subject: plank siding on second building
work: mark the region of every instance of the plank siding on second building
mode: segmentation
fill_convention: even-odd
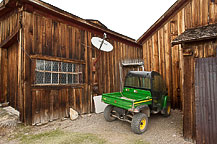
[[[178,8],[166,22],[165,22],[159,27],[150,35],[146,39],[142,39],[143,36],[137,41],[143,44],[143,57],[145,64],[145,70],[155,70],[161,73],[166,81],[168,88],[168,92],[172,100],[172,104],[173,108],[183,108],[183,87],[182,89],[183,81],[183,59],[182,54],[181,45],[177,46],[171,46],[172,40],[182,33],[187,29],[206,25],[214,23],[217,23],[217,3],[210,0],[190,0],[185,2],[183,6]],[[180,3],[185,0],[178,0],[177,3]],[[174,9],[168,10],[168,11],[172,11]],[[163,15],[167,15],[167,12],[166,13]]]

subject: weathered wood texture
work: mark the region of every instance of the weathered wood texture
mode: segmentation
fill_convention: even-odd
[[[198,144],[207,143],[211,144],[215,144],[217,140],[216,133],[217,135],[217,128],[216,130],[217,124],[217,115],[216,111],[217,99],[216,95],[217,91],[216,86],[217,88],[217,57],[213,58],[202,58],[196,59],[195,68],[195,95],[196,115],[196,140]]]
[[[10,101],[10,105],[21,111],[21,120],[27,124],[42,124],[55,119],[60,118],[68,117],[68,112],[70,107],[78,111],[80,114],[94,112],[93,96],[109,92],[120,91],[120,80],[119,63],[121,59],[138,58],[142,58],[142,47],[132,39],[111,31],[105,27],[98,26],[65,12],[51,6],[42,2],[38,1],[41,5],[33,4],[29,1],[23,1],[23,3],[13,3],[16,1],[10,1],[8,7],[0,9],[7,15],[0,17],[0,46],[6,46],[0,49],[0,102]],[[84,80],[82,84],[66,85],[60,85],[58,86],[50,85],[43,86],[35,85],[35,73],[36,59],[41,59],[57,61],[69,62],[83,65],[83,70]],[[114,46],[114,50],[108,53],[100,51],[93,47],[90,40],[94,36],[102,37],[105,31],[108,36],[108,41]],[[123,69],[124,75],[130,69]],[[19,12],[17,7],[20,7]],[[12,44],[10,39],[13,39]]]
[[[16,42],[14,45],[8,48],[8,58],[7,67],[8,75],[7,73],[8,80],[7,89],[4,90],[8,90],[8,96],[9,96],[8,98],[9,104],[13,107],[17,109],[18,107],[18,84],[19,86],[18,79],[18,45]]]
[[[195,74],[195,62],[196,58],[199,59],[201,58],[214,57],[216,56],[217,42],[217,41],[207,41],[203,42],[199,42],[190,44],[187,44],[183,46],[184,64],[184,90],[183,88],[184,94],[184,107],[183,116],[184,114],[183,121],[183,129],[184,137],[187,139],[195,139],[199,138],[199,140],[201,136],[199,135],[196,136],[196,111],[198,112],[199,109],[196,109],[200,102],[198,104],[198,98],[199,98],[197,94],[195,94],[195,76],[196,78]],[[206,123],[205,123],[201,125],[206,125]],[[215,79],[215,75],[213,78]],[[214,85],[210,86],[210,88]]]
[[[211,25],[203,26],[202,26],[195,28],[188,29],[183,33],[174,39],[172,42],[173,45],[178,44],[190,42],[199,41],[210,39],[215,39],[217,36],[217,24],[209,24]]]
[[[217,3],[210,0],[192,0],[178,8],[168,19],[168,20],[159,26],[149,37],[142,41],[143,45],[143,57],[145,64],[145,70],[154,70],[160,72],[165,80],[167,84],[168,88],[168,93],[172,100],[172,108],[178,108],[183,109],[183,64],[181,46],[171,46],[171,41],[187,29],[212,24],[217,22]],[[181,0],[177,1],[181,3]],[[166,15],[170,13],[168,12]],[[160,18],[159,24],[161,20]]]
[[[8,13],[0,18],[0,44],[4,43],[5,41],[9,41],[8,40],[13,33],[15,33],[19,27],[19,19],[20,13],[18,13],[18,10],[15,10],[13,11],[9,13]]]
[[[70,107],[76,110],[80,113],[82,113],[86,112],[85,110],[89,109],[88,105],[88,101],[82,97],[88,97],[86,96],[85,95],[84,88],[45,88],[47,89],[41,88],[33,88],[31,93],[32,97],[32,116],[33,114],[32,120],[32,124],[34,125],[46,123],[60,118],[69,117],[69,109]]]
[[[66,117],[68,116],[69,107],[71,107],[78,111],[80,114],[94,112],[93,96],[105,93],[120,91],[120,80],[119,63],[121,59],[126,59],[133,58],[131,59],[142,58],[142,48],[136,44],[129,44],[133,42],[125,42],[116,38],[111,35],[108,35],[108,40],[114,47],[113,51],[108,53],[100,51],[92,46],[91,39],[94,36],[102,37],[104,35],[97,32],[84,28],[86,27],[77,26],[60,20],[53,19],[53,17],[37,11],[33,13],[28,12],[24,12],[23,16],[24,20],[24,45],[25,53],[23,57],[24,73],[24,92],[23,97],[26,104],[24,110],[24,121],[33,124],[45,123],[54,119]],[[84,83],[77,89],[78,85],[65,86],[40,86],[34,85],[34,81],[35,59],[43,59],[43,57],[47,60],[61,61],[84,64]],[[128,68],[123,71],[124,75],[130,69]],[[50,109],[54,111],[49,114]],[[135,68],[131,68],[132,71]],[[30,100],[31,104],[29,105]]]
[[[1,72],[0,79],[0,103],[4,103],[10,101],[7,98],[8,93],[7,86],[7,77],[8,79],[7,72],[8,72],[7,65],[8,64],[7,59],[7,51],[6,49],[0,48],[0,74]]]
[[[8,81],[12,83],[15,82],[17,85],[17,81],[15,81],[16,77],[10,77],[8,72],[8,63],[10,62],[11,65],[10,66],[14,68],[16,68],[17,63],[16,62],[16,57],[13,57],[17,55],[15,52],[15,45],[9,45],[6,47],[0,47],[0,103],[6,102],[10,102],[11,104],[17,108],[15,100],[13,100],[13,103],[8,97],[9,93],[8,88]],[[18,28],[19,26],[18,22],[19,16],[19,14],[17,10],[13,10],[12,12],[8,13],[0,18],[0,45],[7,42],[11,40],[11,36],[17,33]],[[10,75],[16,74],[16,72],[15,71],[11,71]],[[15,93],[14,91],[12,97],[16,98]],[[11,50],[9,51],[6,49],[4,48],[8,48],[9,46]],[[17,88],[13,87],[9,87],[9,89],[11,88],[15,90]],[[14,52],[13,56],[10,55]],[[15,60],[14,63],[13,62],[12,64],[13,60]]]

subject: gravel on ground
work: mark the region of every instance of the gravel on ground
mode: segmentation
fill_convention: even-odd
[[[70,133],[89,134],[97,136],[99,138],[105,140],[103,141],[80,142],[83,143],[100,143],[117,144],[115,143],[122,144],[181,144],[192,144],[184,140],[182,132],[182,113],[178,110],[172,110],[171,116],[166,118],[159,114],[153,115],[149,118],[148,130],[144,133],[139,135],[135,134],[131,131],[130,123],[118,120],[111,122],[107,122],[104,118],[103,113],[99,114],[92,114],[80,115],[78,119],[72,121],[69,119],[61,120],[57,120],[44,125],[38,126],[19,126],[11,131],[10,131],[4,135],[0,135],[0,143],[22,143],[19,138],[25,136],[32,135],[36,135],[42,133],[51,131],[60,130],[64,132]],[[22,132],[22,135],[17,135]],[[73,144],[73,141],[68,142]]]

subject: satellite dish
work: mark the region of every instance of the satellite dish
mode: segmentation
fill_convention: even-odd
[[[91,42],[97,49],[107,52],[109,52],[113,50],[113,46],[107,41],[105,40],[106,36],[106,34],[104,34],[104,38],[103,39],[98,37],[92,37]]]

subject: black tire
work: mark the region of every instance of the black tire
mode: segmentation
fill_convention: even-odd
[[[109,105],[105,108],[104,113],[104,117],[106,121],[111,122],[115,120],[117,118],[113,117],[112,118],[112,113],[114,106],[110,105]]]
[[[169,117],[171,113],[171,104],[172,103],[168,102],[167,103],[166,109],[165,107],[162,111],[162,115],[165,117]]]
[[[139,114],[135,114],[133,117],[131,124],[131,128],[134,133],[139,134],[143,133],[147,130],[148,122],[148,118],[146,114],[142,113],[137,113]]]

